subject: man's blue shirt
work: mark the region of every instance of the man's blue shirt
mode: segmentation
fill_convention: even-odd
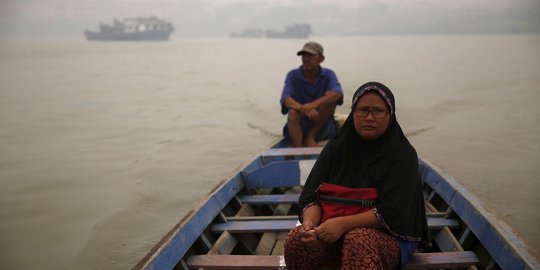
[[[319,75],[315,83],[313,84],[309,83],[305,78],[300,67],[288,72],[286,78],[280,101],[282,114],[287,114],[289,109],[284,104],[285,99],[290,96],[299,103],[303,104],[311,102],[325,95],[326,90],[331,90],[341,94],[342,98],[338,102],[339,106],[343,103],[343,91],[335,73],[335,72],[330,69],[321,67]]]

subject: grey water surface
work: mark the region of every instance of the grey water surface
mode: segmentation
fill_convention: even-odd
[[[25,41],[0,43],[0,248],[0,269],[125,269],[131,267],[213,187],[279,137],[285,117],[281,115],[278,101],[286,71],[301,64],[295,53],[306,40],[229,39],[225,38],[178,38],[165,43],[96,43],[81,41]],[[540,213],[537,209],[540,201],[540,35],[439,35],[435,36],[312,37],[324,45],[326,58],[322,65],[335,70],[345,91],[345,104],[338,110],[346,114],[353,93],[360,84],[374,80],[387,84],[396,95],[398,120],[420,155],[445,170],[484,202],[490,211],[512,226],[526,241],[538,249],[540,245]]]

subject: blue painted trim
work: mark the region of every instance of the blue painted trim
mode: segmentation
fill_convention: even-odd
[[[231,179],[227,181],[225,185],[221,187],[216,190],[213,196],[217,199],[220,205],[219,212],[237,195],[240,190],[244,188],[245,184],[241,175],[237,172]]]
[[[162,247],[161,251],[158,251],[156,257],[152,258],[145,269],[173,269],[197,239],[226,205],[237,193],[245,185],[238,173],[208,196],[207,200],[203,202],[201,206],[195,209],[191,212],[191,216],[187,217],[185,223],[180,224],[177,231],[173,234],[171,239]]]
[[[170,233],[170,239],[165,243],[148,260],[143,269],[173,269],[197,239],[226,205],[245,185],[242,175],[242,171],[240,169],[235,175],[216,188],[212,193],[208,195],[205,201],[201,202],[200,206],[194,208],[180,223],[175,226],[174,232]],[[255,170],[263,165],[259,155],[258,156],[242,169],[245,170]]]
[[[523,260],[515,255],[512,247],[508,245],[504,235],[501,235],[500,232],[495,229],[496,224],[486,216],[491,215],[477,206],[482,204],[474,197],[471,202],[471,194],[462,193],[466,191],[462,190],[453,198],[451,205],[452,208],[468,226],[469,228],[476,236],[482,244],[489,252],[502,269],[524,269],[525,266]]]
[[[422,181],[429,185],[438,195],[442,197],[442,199],[450,205],[449,202],[451,202],[456,192],[456,188],[452,185],[444,178],[439,175],[437,171],[433,170],[430,165],[426,164],[423,160],[419,160],[419,169]]]
[[[298,161],[287,161],[283,162],[274,162],[253,171],[244,174],[245,178],[246,185],[250,188],[268,188],[279,187],[296,186],[300,185],[300,172],[299,165]]]
[[[452,177],[442,173],[440,169],[426,161],[420,160],[419,168],[424,181],[432,187],[447,203],[475,235],[493,258],[499,265],[503,269],[540,269],[540,264],[536,258],[530,254],[522,240],[514,233],[510,227],[487,211],[483,204],[478,198],[468,191]]]
[[[259,156],[251,162],[242,169],[242,171],[251,171],[261,167],[264,166],[262,158]]]

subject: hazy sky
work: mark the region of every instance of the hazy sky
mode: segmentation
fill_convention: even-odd
[[[96,30],[100,22],[111,23],[114,18],[145,16],[157,16],[171,21],[176,27],[175,36],[226,36],[231,32],[250,27],[280,30],[286,25],[299,22],[310,23],[315,35],[390,34],[428,34],[481,33],[540,33],[540,0],[534,0],[291,0],[122,0],[0,0],[0,37],[19,36],[82,36],[83,29]]]

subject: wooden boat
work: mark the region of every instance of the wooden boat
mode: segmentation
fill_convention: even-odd
[[[284,148],[283,140],[273,145],[235,173],[232,177],[222,182],[162,238],[133,269],[286,269],[283,257],[283,244],[290,229],[297,225],[298,206],[297,202],[301,187],[322,148]],[[427,161],[421,159],[419,167],[422,176],[429,228],[432,234],[433,248],[417,250],[412,260],[403,269],[540,269],[539,260],[534,250],[528,247],[510,227],[486,210],[481,202],[454,179]]]

